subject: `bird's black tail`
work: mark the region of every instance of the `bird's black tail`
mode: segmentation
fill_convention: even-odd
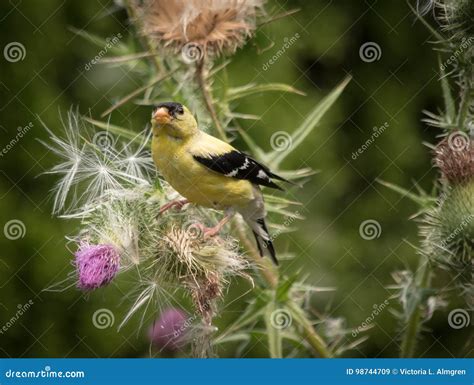
[[[264,218],[260,218],[255,221],[252,225],[253,233],[255,237],[259,252],[262,257],[264,254],[263,248],[268,250],[271,258],[275,265],[278,265],[278,261],[276,257],[276,253],[270,236],[268,232]]]

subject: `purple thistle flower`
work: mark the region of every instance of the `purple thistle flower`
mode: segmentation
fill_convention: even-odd
[[[171,308],[163,311],[160,316],[151,327],[149,331],[149,338],[153,344],[162,350],[175,351],[182,347],[185,342],[185,337],[187,326],[187,318],[184,312],[175,308]]]
[[[108,284],[115,276],[119,269],[120,261],[120,257],[118,251],[113,245],[107,244],[92,245],[85,243],[80,245],[79,249],[75,252],[75,263],[78,275],[78,288],[86,291],[96,289]]]

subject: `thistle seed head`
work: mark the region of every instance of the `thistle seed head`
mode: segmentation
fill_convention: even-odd
[[[451,139],[454,136],[450,136],[442,141],[436,146],[435,153],[434,163],[440,170],[442,175],[442,179],[452,185],[464,184],[474,180],[474,141],[467,136],[459,136],[461,145],[462,146],[456,146]]]
[[[233,53],[238,47],[242,46],[248,37],[252,35],[255,29],[255,21],[258,11],[262,6],[264,0],[146,0],[139,9],[144,26],[143,33],[150,36],[161,46],[170,48],[176,52],[181,51],[183,55],[194,55],[187,58],[193,61],[201,59],[204,55],[212,57],[219,56],[224,53]]]

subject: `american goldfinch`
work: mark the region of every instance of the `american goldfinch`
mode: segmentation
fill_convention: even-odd
[[[260,253],[263,257],[263,248],[267,248],[274,263],[278,264],[273,244],[265,223],[265,210],[263,196],[259,185],[282,190],[272,179],[289,182],[283,178],[271,172],[268,168],[226,143],[200,130],[192,113],[181,103],[168,102],[159,104],[154,110],[151,119],[153,133],[152,146],[152,157],[157,168],[166,181],[186,199],[168,202],[161,208],[160,214],[172,207],[181,207],[187,203],[191,203],[225,211],[225,216],[217,225],[211,228],[202,227],[205,236],[215,236],[236,212],[240,213],[253,232]]]

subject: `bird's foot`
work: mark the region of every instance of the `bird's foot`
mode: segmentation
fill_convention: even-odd
[[[198,236],[203,238],[206,239],[216,236],[220,231],[222,227],[218,225],[213,227],[208,227],[201,223],[193,223],[189,228],[189,229],[196,237]]]
[[[218,225],[216,226],[202,229],[202,232],[204,239],[207,239],[215,236],[219,234],[219,233],[222,228],[222,226],[218,226]]]
[[[158,215],[160,215],[164,213],[166,211],[172,208],[176,208],[179,210],[181,210],[182,209],[184,205],[185,205],[190,202],[189,201],[185,199],[181,200],[174,200],[167,203],[161,207],[158,213]]]
[[[225,224],[231,219],[231,215],[226,215],[216,226],[208,228],[201,224],[197,224],[200,229],[203,235],[204,239],[207,239],[215,236],[219,234]]]

